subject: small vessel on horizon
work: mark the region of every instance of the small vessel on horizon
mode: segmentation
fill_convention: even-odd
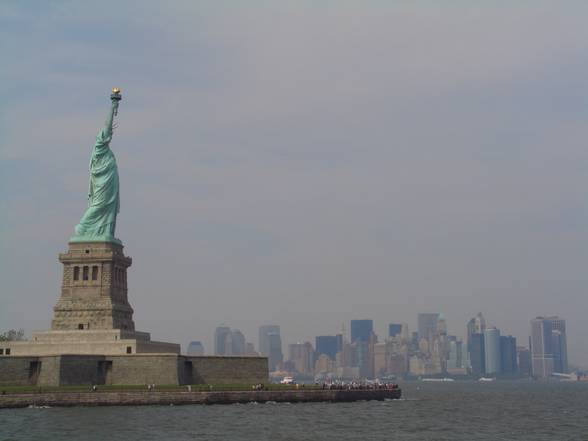
[[[426,382],[451,382],[456,381],[452,378],[449,378],[445,377],[446,378],[422,378],[421,381]]]

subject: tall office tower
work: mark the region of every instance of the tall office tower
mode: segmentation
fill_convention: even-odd
[[[225,346],[227,346],[227,338],[230,342],[230,337],[231,331],[229,327],[225,326],[218,326],[215,331],[215,335],[214,339],[215,343],[215,355],[225,355],[231,350]]]
[[[500,339],[501,367],[502,374],[509,374],[511,375],[517,373],[518,369],[517,359],[517,355],[516,338],[511,336],[501,336]]]
[[[225,334],[225,338],[224,342],[222,346],[224,349],[224,353],[220,353],[217,355],[222,355],[229,356],[233,355],[232,350],[232,332],[229,332]]]
[[[280,325],[264,325],[259,327],[259,333],[258,346],[260,354],[264,356],[269,356],[269,339],[268,334],[272,333],[280,335]]]
[[[281,338],[279,333],[269,333],[268,336],[269,343],[268,366],[270,371],[275,371],[278,365],[283,362],[283,358],[282,345]]]
[[[446,336],[447,334],[447,322],[443,314],[439,314],[438,321],[437,319],[436,335],[442,336]]]
[[[254,344],[249,342],[246,342],[245,349],[245,354],[243,355],[252,356],[258,356],[259,354],[255,350]]]
[[[231,351],[230,355],[236,355],[234,356],[244,355],[246,351],[245,337],[241,331],[237,329],[231,331],[231,336],[230,340],[231,344]]]
[[[492,375],[500,374],[501,366],[500,339],[500,331],[493,327],[491,328],[487,328],[484,332],[485,360],[485,373]]]
[[[283,360],[282,346],[280,334],[280,329],[279,325],[264,325],[259,327],[259,340],[258,345],[260,354],[268,357],[269,371],[275,371],[278,364],[282,362]]]
[[[564,335],[560,331],[556,330],[552,330],[552,345],[554,365],[554,372],[560,373],[564,373],[562,354],[563,353]]]
[[[293,362],[296,370],[298,372],[301,374],[309,374],[313,372],[314,368],[314,351],[310,342],[303,343],[297,343],[288,345],[289,353],[289,361]]]
[[[388,343],[382,343],[374,345],[374,370],[375,376],[383,376],[388,374],[388,369],[390,354],[388,350]]]
[[[342,350],[337,356],[337,361],[339,366],[344,367],[358,367],[357,347],[357,343],[344,342]]]
[[[457,369],[462,368],[462,342],[457,340],[456,336],[450,336],[448,340],[448,356],[446,366],[447,370]]]
[[[554,370],[552,326],[552,321],[541,316],[531,320],[531,346],[532,368],[532,372],[535,377],[545,378],[550,377]]]
[[[362,320],[351,320],[351,342],[360,341],[369,342],[371,335],[373,332],[373,320],[366,319]]]
[[[391,337],[401,336],[402,332],[402,324],[391,323],[390,325],[389,323],[389,331],[388,336]]]
[[[467,339],[466,343],[469,351],[470,336],[474,334],[483,334],[486,328],[486,322],[481,312],[479,312],[476,316],[469,320],[467,324]]]
[[[429,340],[433,336],[437,334],[437,329],[440,313],[419,313],[417,317],[418,327],[418,339],[424,339]]]
[[[342,334],[336,334],[337,348],[337,353],[341,352],[343,350],[344,344],[344,335]]]
[[[374,353],[373,344],[361,340],[357,340],[354,344],[356,345],[357,355],[357,364],[359,368],[359,372],[361,377],[368,378],[373,378],[374,374]]]
[[[192,356],[200,356],[204,355],[204,349],[203,344],[199,341],[191,341],[189,345],[187,351],[187,355]]]
[[[374,378],[375,376],[374,364],[375,360],[375,347],[378,341],[376,334],[372,332],[369,339],[368,344],[368,355],[367,368],[365,373],[367,378]]]
[[[315,339],[315,343],[317,356],[324,354],[328,356],[331,360],[335,360],[337,352],[339,352],[338,347],[338,336],[317,336]]]
[[[531,376],[532,372],[531,361],[531,353],[529,349],[525,347],[520,347],[520,345],[517,349],[517,356],[518,368],[520,375],[525,376]]]
[[[554,360],[554,372],[561,373],[568,373],[567,340],[565,319],[562,319],[557,316],[545,317],[551,322],[552,330],[552,340]]]
[[[479,333],[475,333],[470,336],[470,361],[472,374],[476,376],[481,376],[485,374],[485,355],[484,334]]]
[[[470,354],[467,348],[466,342],[462,342],[462,349],[461,354],[462,368],[466,369],[470,369],[471,367],[470,358]]]

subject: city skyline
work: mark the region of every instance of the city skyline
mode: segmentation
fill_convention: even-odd
[[[97,127],[104,117],[103,96],[117,86],[125,96],[112,146],[120,173],[121,207],[116,228],[134,265],[128,273],[129,301],[134,304],[136,325],[167,341],[201,340],[210,349],[213,329],[224,321],[253,338],[260,323],[279,323],[285,344],[337,333],[343,320],[372,318],[377,335],[384,335],[389,322],[408,322],[412,330],[417,312],[443,311],[451,335],[462,335],[462,324],[480,310],[498,327],[520,340],[528,335],[528,319],[544,314],[566,317],[570,362],[588,366],[588,339],[582,332],[585,319],[588,251],[588,176],[583,165],[588,163],[588,72],[586,16],[588,4],[538,1],[513,6],[505,3],[460,2],[442,7],[430,1],[401,4],[380,2],[275,4],[261,6],[143,2],[141,8],[106,0],[98,4],[47,2],[2,2],[0,34],[8,61],[1,71],[3,89],[0,148],[2,302],[0,313],[1,328],[48,329],[51,309],[59,295],[60,273],[56,255],[66,250],[66,242],[87,203],[87,166]]]
[[[537,317],[530,320],[530,336],[521,340],[522,345],[506,330],[496,329],[480,312],[465,324],[466,338],[452,335],[448,332],[448,325],[442,313],[419,313],[417,317],[417,331],[411,332],[407,323],[390,323],[387,335],[378,335],[373,332],[373,321],[369,319],[350,320],[350,328],[355,333],[314,336],[314,344],[309,340],[283,344],[287,350],[283,351],[279,325],[263,325],[259,327],[258,348],[270,343],[264,341],[266,335],[273,334],[278,335],[278,358],[266,351],[256,351],[255,343],[247,343],[249,349],[231,353],[215,351],[215,355],[255,355],[260,353],[269,357],[270,372],[306,375],[330,372],[334,375],[371,378],[387,374],[402,375],[437,375],[441,374],[461,376],[466,375],[514,378],[532,375],[537,378],[546,378],[554,374],[568,374],[567,333],[565,319],[557,316]],[[548,323],[549,341],[547,347],[538,342],[543,339],[537,332],[536,323]],[[224,324],[216,328],[215,335],[220,332],[231,333],[231,329]],[[547,351],[549,367],[545,368],[545,355]],[[407,347],[403,349],[398,345],[402,342]],[[434,357],[440,357],[436,363]]]

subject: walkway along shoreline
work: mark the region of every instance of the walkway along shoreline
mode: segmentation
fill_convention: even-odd
[[[0,408],[20,408],[34,406],[68,407],[75,406],[171,405],[206,404],[229,404],[259,402],[288,402],[292,403],[307,402],[348,402],[366,400],[374,400],[397,399],[401,398],[401,389],[382,390],[274,390],[246,391],[156,391],[118,391],[74,392],[22,393],[12,393],[0,396]]]

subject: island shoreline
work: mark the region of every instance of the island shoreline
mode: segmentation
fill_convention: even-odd
[[[72,392],[20,393],[0,394],[0,408],[49,407],[69,407],[82,406],[86,407],[101,406],[169,405],[212,404],[222,404],[280,402],[296,403],[311,402],[346,402],[374,400],[399,399],[402,394],[401,389],[339,390],[320,389],[318,390],[266,390],[244,391],[120,391]]]

